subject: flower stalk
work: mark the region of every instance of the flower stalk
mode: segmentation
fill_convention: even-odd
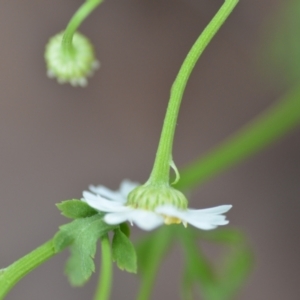
[[[58,253],[55,250],[52,239],[42,245],[23,257],[16,261],[8,267],[0,270],[0,299],[2,300],[7,294],[14,286],[21,279],[40,265]]]
[[[101,259],[101,269],[99,277],[99,281],[96,292],[94,298],[94,300],[108,300],[110,299],[110,295],[112,283],[112,275],[113,271],[112,266],[112,259],[110,243],[109,241],[108,234],[105,234],[101,239],[101,252],[102,250]]]
[[[68,55],[73,55],[74,53],[74,48],[72,42],[72,41],[74,34],[81,24],[89,15],[89,14],[95,10],[97,6],[101,4],[104,0],[86,0],[79,8],[73,16],[69,22],[64,32],[63,38],[62,41],[62,48],[64,52],[70,54]]]
[[[174,164],[173,166],[176,173],[176,167],[173,162],[172,157],[172,150],[174,137],[178,116],[183,94],[192,71],[201,55],[211,40],[228,17],[237,4],[239,0],[225,0],[225,1],[219,10],[201,34],[192,47],[184,61],[174,82],[171,89],[169,102],[158,147],[154,164],[148,183],[162,185],[169,185],[170,169],[170,165]]]

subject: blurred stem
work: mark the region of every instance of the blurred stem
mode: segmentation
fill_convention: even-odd
[[[152,293],[155,280],[157,276],[158,270],[161,264],[161,262],[167,251],[171,245],[172,237],[174,237],[174,232],[172,232],[170,226],[164,227],[160,229],[155,232],[155,237],[152,242],[149,248],[147,253],[148,253],[147,257],[142,257],[146,262],[146,267],[142,275],[142,279],[140,289],[136,300],[146,300],[150,299]]]
[[[194,162],[185,168],[181,170],[181,180],[174,186],[179,189],[190,189],[215,176],[221,172],[238,163],[244,159],[256,153],[283,136],[300,123],[300,87],[299,86],[290,90],[279,102],[269,109],[261,114],[255,119],[221,144],[204,156]]]
[[[0,270],[0,299],[4,299],[7,294],[14,286],[17,282],[30,272],[43,263],[58,253],[55,250],[52,239],[50,240],[15,262],[6,268]]]
[[[64,32],[62,43],[62,47],[65,52],[69,54],[73,54],[73,46],[72,42],[73,36],[76,31],[83,21],[87,18],[89,14],[95,10],[97,6],[101,4],[104,0],[86,0],[79,8],[75,13],[69,22]]]
[[[107,300],[111,297],[110,296],[112,281],[112,260],[110,243],[109,241],[108,234],[107,234],[102,237],[101,242],[101,248],[102,252],[101,257],[101,269],[99,277],[99,281],[97,289],[94,298],[94,300]]]
[[[199,58],[211,40],[223,24],[237,4],[239,0],[225,0],[225,2],[198,38],[187,55],[171,88],[169,104],[168,105],[159,144],[153,168],[148,183],[169,184],[170,165],[172,162],[172,150],[174,137],[180,105],[185,88],[192,71]],[[174,167],[176,169],[175,164]]]

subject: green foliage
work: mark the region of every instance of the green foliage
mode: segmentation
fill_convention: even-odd
[[[174,237],[175,237],[169,229],[174,226],[170,225],[166,226],[160,228],[142,239],[136,244],[136,249],[138,257],[138,261],[139,271],[143,275],[148,273],[153,269],[157,266],[158,267],[161,261],[165,256],[172,245],[171,244]]]
[[[129,238],[131,233],[130,227],[129,226],[127,222],[123,222],[125,223],[121,223],[119,226],[121,231]]]
[[[98,212],[83,201],[75,199],[71,199],[73,200],[67,200],[63,201],[60,203],[56,204],[56,205],[61,212],[61,214],[68,218],[72,218],[73,219],[89,217],[94,215],[98,213]]]
[[[141,274],[141,285],[137,300],[150,299],[151,293],[153,290],[153,285],[157,276],[157,273],[163,259],[172,245],[172,241],[176,236],[171,229],[178,226],[171,226],[164,226],[153,232],[138,242],[136,247],[138,258],[139,274]]]
[[[112,244],[112,255],[113,261],[115,261],[118,267],[122,270],[124,270],[131,273],[136,273],[137,271],[137,257],[134,246],[133,245],[127,236],[119,229],[115,229]]]
[[[198,287],[197,291],[200,291],[204,300],[229,300],[234,298],[248,276],[252,268],[253,262],[253,256],[251,251],[248,246],[242,233],[236,230],[226,229],[220,229],[213,231],[205,232],[204,234],[200,231],[198,235],[201,239],[206,238],[211,241],[217,242],[229,246],[229,253],[225,255],[223,265],[219,268],[215,268],[213,264],[208,260],[200,250],[198,246],[195,238],[197,231],[180,230],[179,235],[185,251],[185,266],[183,282],[183,299],[193,299],[193,293],[194,287]]]
[[[143,238],[137,245],[138,260],[142,278],[141,290],[137,299],[149,299],[153,284],[162,260],[170,249],[173,240],[178,239],[183,247],[184,251],[185,264],[183,270],[182,293],[182,299],[187,300],[192,300],[200,298],[206,300],[233,300],[249,275],[253,265],[253,256],[243,233],[235,229],[225,228],[209,231],[202,231],[191,227],[187,228],[175,225],[173,226],[165,226]],[[205,240],[220,245],[224,251],[222,263],[216,265],[207,258],[201,250],[198,244]]]
[[[53,241],[56,253],[65,248],[66,245],[70,245],[71,255],[67,262],[65,271],[71,284],[75,286],[79,286],[84,284],[95,270],[95,267],[93,259],[96,251],[97,240],[110,231],[117,227],[109,225],[103,221],[103,215],[97,214],[90,217],[77,219],[70,223],[60,227],[58,232],[55,236]]]

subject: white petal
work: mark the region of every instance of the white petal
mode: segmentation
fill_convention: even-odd
[[[99,195],[95,195],[87,191],[84,191],[83,194],[84,199],[87,204],[95,209],[99,211],[106,212],[119,212],[126,211],[130,210],[130,208],[126,206],[125,206],[121,203],[116,202],[108,200],[103,198]]]
[[[228,211],[232,206],[230,205],[225,205],[207,209],[193,210],[192,209],[186,210],[180,210],[173,206],[169,205],[166,205],[158,207],[154,210],[158,213],[169,216],[176,217],[180,219],[184,222],[186,222],[198,228],[205,230],[213,229],[220,225],[224,225],[229,224],[225,216],[220,214]]]
[[[136,225],[142,229],[147,231],[152,230],[161,225],[164,223],[164,218],[161,216],[151,211],[142,210],[140,209],[135,209],[131,216],[131,221],[135,223]]]
[[[126,179],[122,181],[120,185],[120,189],[119,190],[122,196],[127,199],[128,194],[135,188],[139,186],[140,184],[136,182],[133,182],[129,180]]]
[[[103,197],[116,202],[125,203],[127,199],[123,197],[119,191],[113,191],[102,185],[95,186],[91,185],[90,184],[89,188],[91,191]]]
[[[111,224],[119,224],[128,220],[131,224],[134,223],[139,227],[144,230],[151,230],[163,224],[164,220],[162,216],[157,215],[156,213],[144,210],[138,209],[132,209],[131,211],[115,213],[110,213],[105,215],[104,220],[106,223]]]
[[[120,212],[110,213],[106,214],[104,217],[104,221],[109,224],[114,225],[122,223],[126,221],[130,221],[130,217],[132,213],[133,208],[131,211]]]
[[[199,212],[206,214],[215,214],[219,215],[228,212],[232,207],[232,205],[220,205],[222,206],[212,207],[213,208],[200,209],[194,210],[196,209],[189,209],[190,212],[201,213]]]

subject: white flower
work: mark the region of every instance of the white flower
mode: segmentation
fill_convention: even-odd
[[[88,205],[101,212],[106,212],[104,219],[105,222],[112,225],[122,223],[128,221],[132,224],[135,224],[142,229],[147,230],[151,230],[163,224],[182,223],[185,225],[190,224],[200,229],[207,230],[213,229],[218,226],[228,224],[229,222],[223,214],[230,210],[233,205],[223,205],[211,208],[195,210],[196,209],[182,209],[170,204],[156,206],[153,210],[149,210],[141,208],[136,208],[127,204],[127,197],[130,192],[138,186],[138,184],[126,180],[122,182],[118,191],[113,191],[103,186],[89,186],[90,191],[83,191],[83,199]]]

